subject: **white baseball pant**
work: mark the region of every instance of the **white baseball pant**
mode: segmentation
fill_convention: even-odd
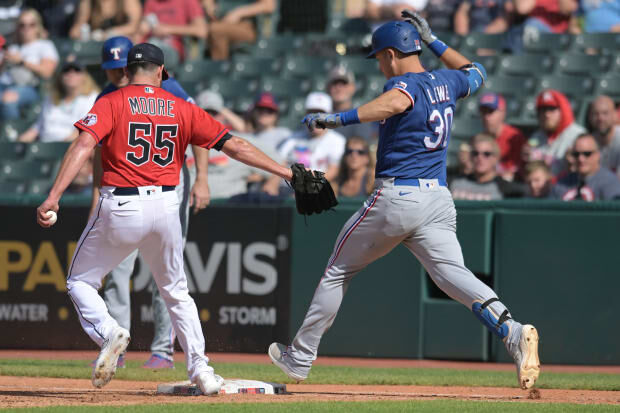
[[[100,346],[118,324],[110,315],[104,301],[97,291],[101,287],[103,278],[128,255],[137,248],[149,266],[161,295],[165,302],[177,336],[186,356],[189,377],[192,381],[207,365],[208,359],[205,355],[205,342],[196,306],[188,291],[183,262],[183,246],[178,197],[174,191],[163,192],[160,186],[138,187],[139,195],[114,195],[114,187],[104,186],[101,190],[101,198],[96,211],[90,219],[78,243],[67,278],[68,293],[78,313],[81,324],[86,333]]]

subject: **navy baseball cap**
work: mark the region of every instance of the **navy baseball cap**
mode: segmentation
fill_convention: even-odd
[[[127,66],[127,58],[129,50],[133,47],[133,44],[129,38],[122,36],[116,36],[105,41],[102,48],[102,68],[103,70],[123,68]]]
[[[160,66],[164,65],[164,55],[162,50],[158,47],[149,43],[142,43],[132,47],[129,52],[127,59],[127,66],[136,63],[148,62]],[[169,77],[168,73],[164,66],[162,75],[162,80],[167,80]]]
[[[502,109],[506,109],[506,104],[505,100],[503,96],[497,93],[491,92],[487,92],[482,95],[479,100],[479,107],[485,107],[493,110]]]

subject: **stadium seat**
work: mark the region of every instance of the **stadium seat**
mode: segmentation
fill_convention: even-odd
[[[351,71],[357,76],[376,75],[381,75],[381,73],[378,66],[378,62],[374,59],[367,59],[362,56],[344,56],[334,61],[331,66],[342,65],[346,67]]]
[[[477,56],[475,57],[475,61],[483,65],[486,71],[489,76],[493,74],[494,74],[497,69],[499,61],[499,57],[497,56],[490,55],[488,56]]]
[[[276,36],[273,36],[269,38],[259,40],[256,45],[252,50],[252,53],[256,56],[270,56],[275,57],[284,55],[300,49],[304,42],[303,38],[299,36],[289,35],[280,35]]]
[[[183,64],[178,73],[176,79],[181,82],[200,82],[211,77],[219,76],[227,74],[229,72],[231,65],[229,61],[215,61],[206,59],[204,60],[196,60]]]
[[[511,55],[502,57],[499,67],[499,73],[506,75],[519,75],[536,76],[542,74],[551,72],[553,65],[553,60],[550,56],[546,56],[527,54],[522,55]]]
[[[459,117],[454,119],[451,135],[452,139],[459,140],[468,140],[475,135],[483,131],[482,124],[480,118],[463,117]]]
[[[489,34],[478,32],[472,32],[464,38],[461,48],[466,54],[475,54],[478,49],[494,50],[496,53],[500,53],[504,49],[505,37],[503,34]]]
[[[74,55],[77,61],[78,61],[85,65],[90,64],[101,64],[101,51],[103,42],[97,41],[73,41],[63,46],[69,48],[65,50],[69,53],[59,53],[64,56]]]
[[[331,65],[329,61],[322,57],[302,56],[290,56],[285,59],[282,68],[282,72],[285,77],[308,77],[317,74],[327,76],[327,73]]]
[[[606,72],[608,69],[612,60],[609,56],[601,55],[571,54],[565,54],[560,57],[556,65],[556,72],[573,75],[579,75],[596,76],[597,74]]]
[[[455,50],[459,50],[463,41],[463,37],[453,32],[434,32],[435,35],[449,46]]]
[[[249,111],[252,107],[255,99],[252,97],[243,96],[234,100],[234,102],[230,105],[225,105],[234,111],[238,113],[243,114]]]
[[[260,89],[274,94],[277,98],[294,97],[305,96],[310,90],[311,83],[309,79],[284,79],[276,77],[263,77],[261,81]]]
[[[534,129],[538,126],[538,121],[535,102],[535,96],[526,99],[523,104],[520,116],[508,119],[508,123],[524,129]]]
[[[610,96],[616,100],[620,100],[620,73],[616,74],[610,74],[603,77],[598,80],[596,86],[596,95],[600,95],[602,94]]]
[[[0,179],[7,181],[20,181],[34,179],[50,178],[55,167],[55,162],[44,162],[36,160],[38,161],[22,161],[4,162],[0,168]]]
[[[371,33],[371,28],[368,23],[367,20],[360,18],[332,17],[329,21],[327,27],[327,32],[341,34],[343,39],[350,34],[353,33],[360,34]]]
[[[233,58],[231,72],[234,77],[243,78],[255,78],[263,76],[277,75],[281,67],[281,63],[279,59],[275,59],[271,57],[262,57],[247,55],[235,55]]]
[[[442,68],[443,66],[440,60],[438,59],[433,55],[426,53],[425,53],[421,55],[420,59],[423,66],[427,71],[431,71],[437,69]]]
[[[328,78],[324,75],[316,75],[312,77],[311,90],[316,91],[320,91],[327,92],[327,84]],[[356,77],[356,81],[359,87],[360,86],[360,79]]]
[[[12,142],[17,140],[18,136],[31,126],[32,122],[30,119],[16,119],[14,120],[3,120],[0,124],[0,142]]]
[[[522,97],[531,94],[535,84],[534,79],[529,77],[505,76],[496,75],[491,77],[487,80],[485,90],[487,90],[502,94],[506,97]]]
[[[383,93],[383,88],[386,82],[386,78],[381,75],[379,76],[370,76],[366,78],[364,93],[365,96],[371,98],[375,98]]]
[[[10,194],[15,194],[20,195],[26,193],[27,186],[25,182],[0,182],[0,193],[5,194],[3,195]]]
[[[258,80],[250,79],[214,78],[210,80],[208,88],[221,94],[226,101],[230,99],[249,94],[252,95],[256,92],[258,85]]]
[[[556,54],[565,52],[571,44],[572,36],[565,34],[539,33],[538,36],[528,36],[524,38],[524,51],[527,53],[539,53]]]
[[[64,156],[70,144],[69,142],[36,142],[28,145],[26,152],[26,158],[29,160],[53,160],[51,161],[61,160]]]
[[[52,186],[53,182],[49,179],[33,179],[29,181],[27,189],[28,189],[28,193],[33,194],[46,194]]]
[[[541,78],[540,81],[538,91],[539,92],[545,89],[554,89],[559,91],[571,98],[579,98],[587,95],[592,92],[593,82],[591,78],[583,76],[572,76],[548,75]]]
[[[617,54],[618,50],[620,50],[620,33],[586,33],[575,36],[572,49],[579,51],[586,51],[590,52],[595,51],[602,54]]]
[[[25,155],[26,151],[26,144],[17,142],[0,142],[0,162],[9,161],[15,161],[23,159]]]

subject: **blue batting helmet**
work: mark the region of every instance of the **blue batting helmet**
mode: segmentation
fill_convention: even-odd
[[[422,50],[421,43],[421,39],[419,33],[413,25],[404,21],[392,21],[382,25],[376,29],[372,36],[372,51],[366,58],[371,58],[375,57],[376,53],[386,48],[391,47],[398,50],[403,53],[410,53]]]
[[[122,68],[127,66],[127,58],[129,50],[133,47],[133,44],[129,38],[122,36],[118,36],[110,38],[104,42],[102,49],[102,67],[104,70]]]

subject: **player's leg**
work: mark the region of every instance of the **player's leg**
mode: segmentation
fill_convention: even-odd
[[[498,298],[494,291],[476,277],[464,264],[461,248],[456,235],[456,211],[451,197],[447,188],[441,188],[425,200],[426,204],[421,207],[429,213],[427,223],[416,230],[404,243],[413,253],[423,265],[436,285],[449,296],[464,305],[494,334],[502,340],[513,357],[519,358],[520,347],[529,347],[525,356],[528,360],[518,360],[518,364],[527,364],[521,366],[520,383],[523,388],[530,388],[537,378],[539,369],[537,351],[538,336],[536,330],[529,325],[523,326],[514,320],[506,307]]]
[[[144,367],[149,368],[173,368],[174,344],[176,337],[165,302],[161,296],[154,279],[151,286],[152,292],[152,303],[154,327],[154,336],[151,346],[151,358],[145,363]],[[192,180],[192,170],[184,164],[180,176],[179,184],[176,188],[177,197],[180,201],[179,212],[182,230],[183,240],[183,247],[185,244],[187,233],[189,213],[189,203],[191,186],[195,179],[195,172]]]
[[[390,200],[381,195],[381,191],[377,191],[367,199],[363,207],[348,220],[339,234],[332,254],[329,260],[324,274],[320,281],[302,325],[288,349],[276,343],[271,346],[269,352],[273,362],[293,379],[302,380],[306,378],[312,363],[316,358],[321,337],[330,327],[334,321],[349,283],[354,276],[369,264],[386,254],[402,241],[405,235],[400,228],[393,228],[387,217],[386,211],[390,206]]]
[[[208,359],[205,355],[205,343],[197,308],[188,291],[186,275],[184,271],[182,233],[178,212],[179,204],[175,193],[169,192],[160,201],[149,203],[150,213],[156,217],[154,231],[140,244],[140,252],[148,264],[162,296],[166,304],[174,329],[186,356],[186,361],[190,380],[204,384],[203,377],[207,374],[211,379],[211,393],[215,387],[218,391],[221,384],[219,376],[214,376],[212,368],[207,365]]]
[[[131,320],[130,283],[131,276],[134,270],[136,260],[138,256],[138,250],[136,249],[131,253],[108,274],[105,280],[103,293],[103,297],[110,315],[114,318],[121,327],[130,330]]]
[[[103,277],[126,257],[127,253],[135,249],[142,234],[141,220],[136,218],[140,216],[141,212],[138,204],[136,209],[131,210],[125,206],[124,211],[128,215],[121,217],[111,215],[111,211],[119,208],[114,199],[102,198],[96,211],[89,221],[78,243],[71,263],[67,280],[67,287],[68,293],[78,313],[81,325],[90,337],[101,347],[105,340],[119,325],[109,313],[103,298],[98,294],[98,290],[101,286]]]

